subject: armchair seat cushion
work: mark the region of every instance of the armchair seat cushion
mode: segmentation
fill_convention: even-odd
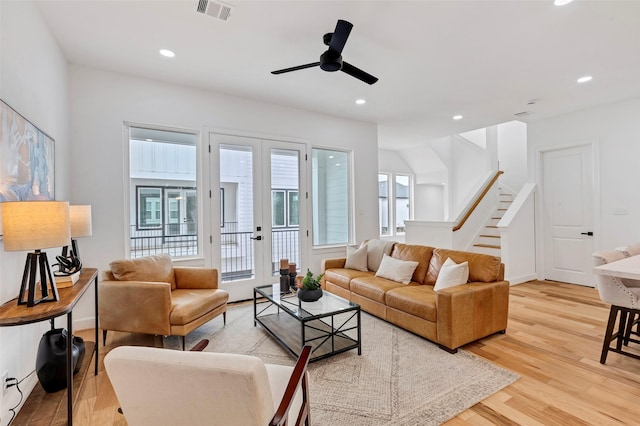
[[[172,325],[181,325],[186,324],[206,314],[219,306],[226,304],[228,299],[228,294],[225,290],[211,289],[177,289],[171,292],[172,307],[169,320]]]
[[[437,316],[436,300],[437,296],[432,286],[424,285],[418,286],[405,286],[388,291],[385,298],[387,306],[429,321],[436,322]]]

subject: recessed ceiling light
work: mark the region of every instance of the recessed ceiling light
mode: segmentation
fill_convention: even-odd
[[[162,49],[158,52],[163,56],[171,58],[175,57],[175,53],[173,51],[166,49]]]
[[[554,3],[554,5],[558,6],[562,6],[570,3],[574,0],[555,0]]]
[[[464,117],[461,115],[456,115],[452,117],[454,121],[455,120],[460,120]]]
[[[146,141],[152,142],[153,140],[154,139],[146,138]]]
[[[592,80],[592,76],[584,76],[582,77],[577,79],[578,84],[579,83],[583,83],[588,82]]]
[[[357,99],[355,102],[356,104],[361,105],[366,103],[366,100],[362,99]]]

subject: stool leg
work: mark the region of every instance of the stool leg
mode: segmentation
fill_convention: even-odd
[[[610,313],[604,338],[603,344],[600,361],[601,364],[605,364],[611,340],[612,340],[612,335],[616,320],[618,311],[618,308],[612,305],[610,309]]]
[[[620,314],[619,322],[618,327],[618,331],[615,336],[616,340],[616,349],[621,352],[625,334],[625,328],[627,321],[628,309],[619,308]]]
[[[636,316],[635,311],[630,311],[628,315],[628,319],[625,331],[624,338],[624,345],[628,347],[630,337],[633,327],[634,321]]]

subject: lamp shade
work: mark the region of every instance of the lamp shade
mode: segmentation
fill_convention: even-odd
[[[91,236],[92,234],[91,205],[70,205],[69,207],[71,239],[72,238]]]
[[[16,251],[35,250],[69,245],[70,239],[70,230],[69,207],[68,202],[54,201],[29,201],[27,202],[8,202],[2,203],[2,219],[5,251]]]

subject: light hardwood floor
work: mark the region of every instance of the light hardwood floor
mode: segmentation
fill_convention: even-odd
[[[563,283],[536,281],[511,287],[509,323],[506,334],[493,336],[463,347],[468,351],[515,372],[521,376],[520,380],[452,419],[445,425],[601,425],[640,424],[640,361],[614,353],[609,353],[606,365],[600,365],[599,359],[609,306],[601,303],[595,289]],[[110,333],[106,348],[100,347],[101,353],[98,376],[89,374],[75,412],[74,425],[127,425],[123,416],[117,412],[118,403],[102,365],[103,355],[113,347],[128,344],[155,346],[162,344],[160,338],[122,333]],[[93,330],[77,333],[86,339],[93,340]]]

